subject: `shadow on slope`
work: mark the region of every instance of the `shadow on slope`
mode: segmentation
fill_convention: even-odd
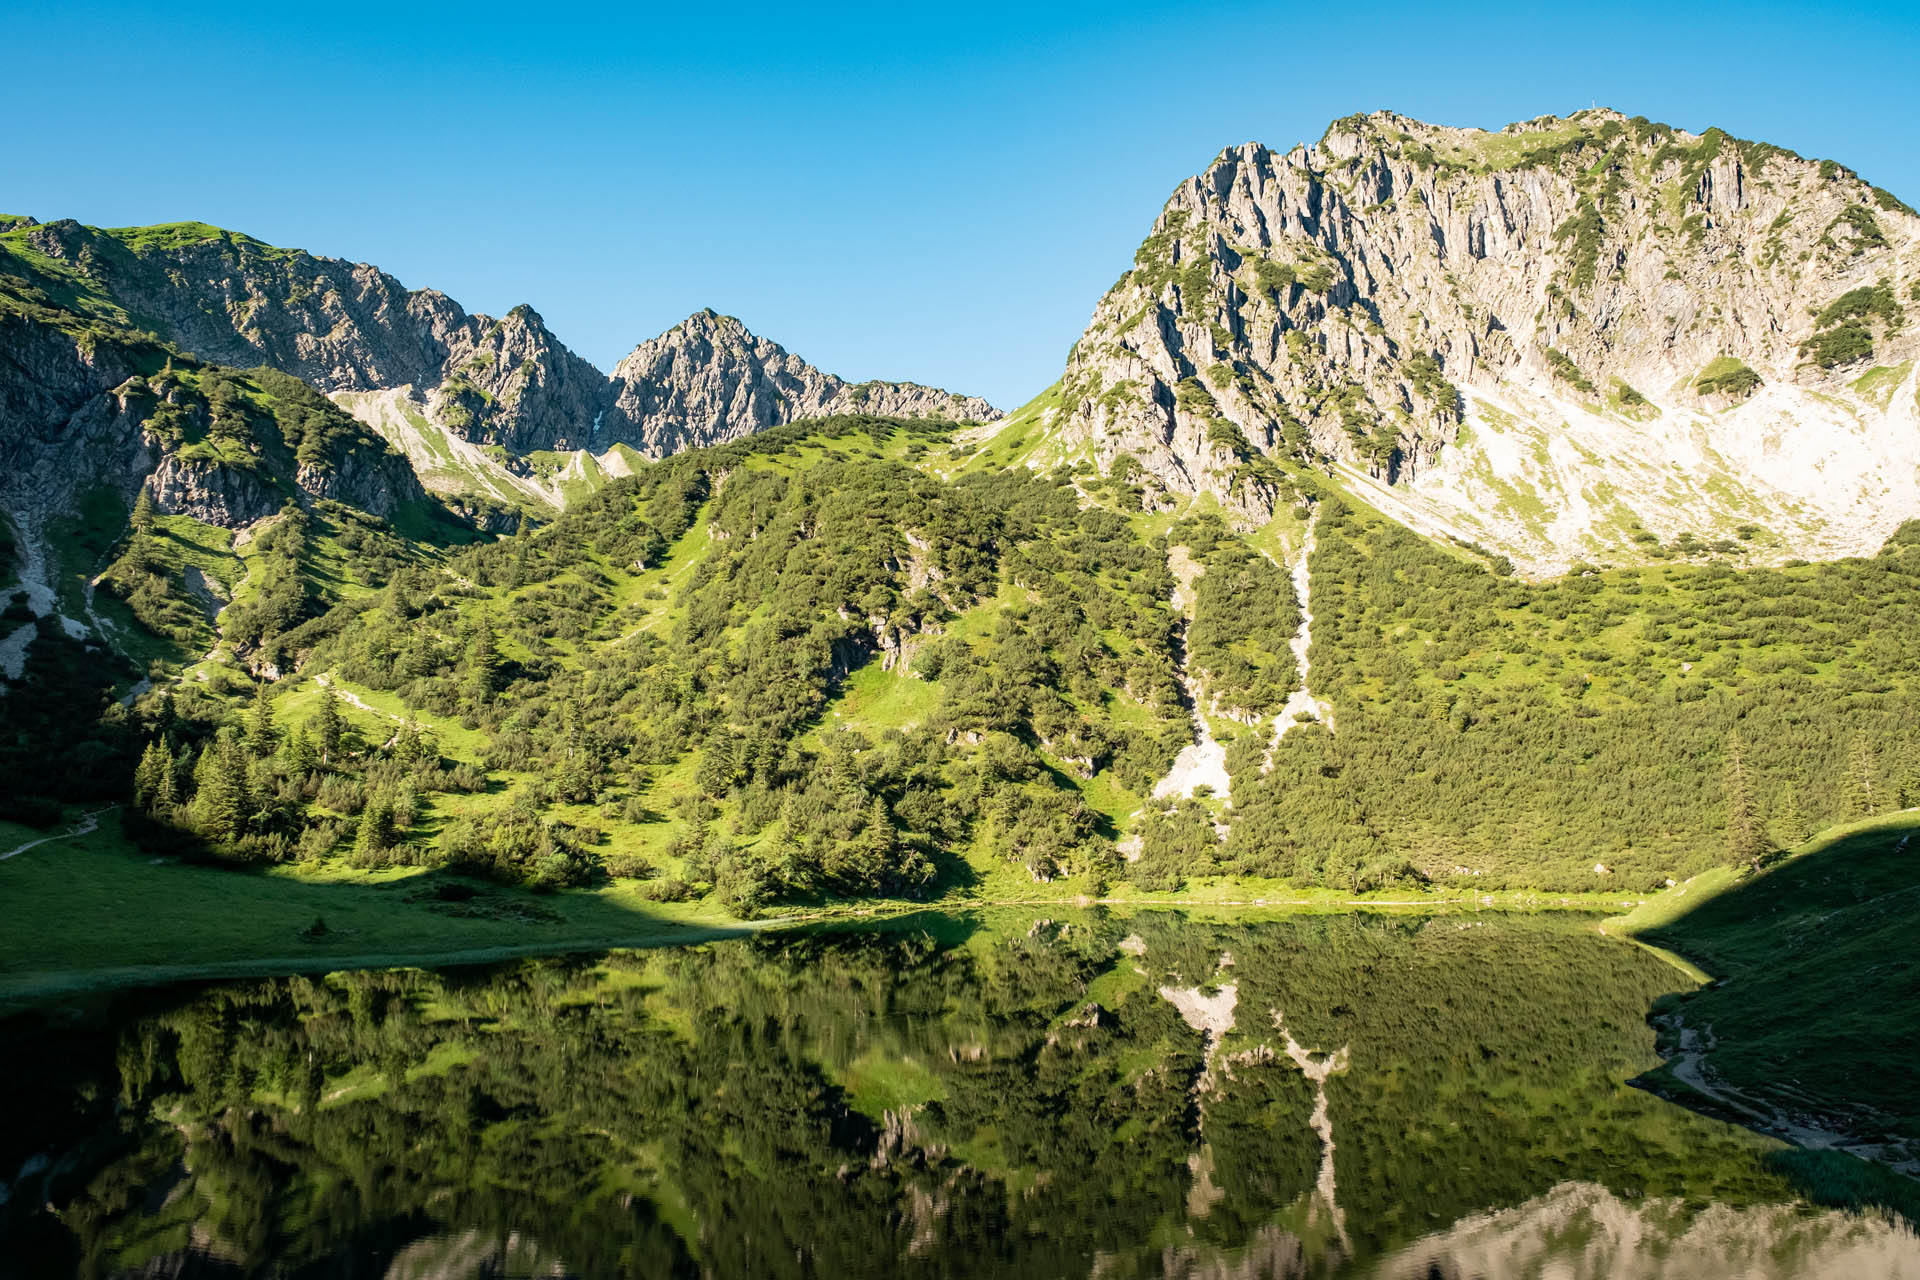
[[[1800,1148],[1777,1154],[1776,1166],[1813,1200],[1857,1208],[1878,1207],[1920,1224],[1920,1089],[1911,1067],[1920,1053],[1920,1024],[1911,1013],[1920,994],[1920,812],[1909,810],[1829,832],[1757,875],[1744,876],[1677,915],[1651,911],[1626,920],[1638,937],[1698,960],[1715,978],[1697,990],[1662,997],[1651,1009],[1667,1064],[1635,1082],[1691,1107],[1781,1136]]]

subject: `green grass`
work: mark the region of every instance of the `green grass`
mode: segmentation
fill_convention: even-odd
[[[854,672],[840,687],[829,708],[822,728],[846,726],[873,737],[888,729],[907,729],[925,722],[939,703],[938,686],[903,672],[882,670],[880,662],[869,662]]]
[[[947,1092],[938,1078],[914,1058],[869,1050],[838,1071],[839,1083],[847,1091],[852,1107],[878,1121],[882,1120],[887,1112],[945,1098]]]
[[[452,877],[408,868],[366,872],[342,868],[234,870],[149,859],[125,843],[112,812],[87,836],[55,840],[0,863],[0,1006],[75,990],[214,976],[264,975],[358,967],[440,964],[571,949],[680,943],[729,934],[745,927],[700,908],[644,902],[630,885],[543,895],[472,884],[478,894],[464,903],[444,903],[431,895]],[[37,834],[0,823],[7,849]],[[327,932],[316,939],[306,936],[317,917],[326,920]],[[452,915],[456,906],[479,914]]]
[[[1780,1109],[1836,1116],[1851,1130],[1888,1137],[1920,1152],[1920,1098],[1912,1089],[1912,1064],[1920,1054],[1920,1029],[1912,1015],[1920,985],[1920,811],[1909,810],[1829,830],[1763,873],[1696,878],[1619,922],[1625,930],[1697,961],[1720,980],[1673,1003],[1688,1026],[1710,1031],[1713,1043],[1704,1060],[1716,1075],[1743,1093]]]
[[[1853,382],[1852,387],[1856,393],[1883,409],[1888,406],[1893,395],[1912,370],[1914,363],[1910,360],[1895,366],[1876,366]]]

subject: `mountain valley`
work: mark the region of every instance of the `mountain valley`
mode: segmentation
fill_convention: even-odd
[[[122,941],[6,942],[0,999],[27,999],[111,972],[177,977],[271,955],[273,973],[357,960],[403,963],[411,928],[469,958],[619,939],[622,919],[708,929],[866,907],[1028,902],[1631,907],[1733,884],[1791,883],[1848,832],[1873,831],[1874,922],[1903,891],[1888,870],[1920,788],[1920,216],[1838,163],[1597,109],[1480,132],[1380,113],[1335,121],[1315,145],[1232,147],[1175,189],[1048,389],[1014,410],[912,382],[848,382],[705,309],[600,372],[522,305],[496,320],[379,271],[196,223],[113,229],[0,217],[0,857],[57,847],[91,863],[115,900],[174,901],[218,939],[129,924]],[[61,913],[62,881],[12,865],[14,920]],[[1912,986],[1912,941],[1880,939],[1897,990]],[[1906,1113],[1880,1122],[1904,1168],[1920,1141]],[[1908,1026],[1875,1053],[1911,1052]],[[1808,1091],[1842,1096],[1841,1070]]]

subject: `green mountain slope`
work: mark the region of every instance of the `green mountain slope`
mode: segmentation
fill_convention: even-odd
[[[1920,538],[1906,531],[1875,558],[1752,572],[1719,564],[1599,571],[1528,585],[1467,551],[1438,547],[1330,489],[1275,526],[1241,532],[1199,500],[1183,514],[1142,512],[1127,485],[1088,471],[985,467],[940,424],[846,417],[774,430],[736,445],[685,453],[608,482],[549,525],[460,550],[337,506],[279,515],[241,541],[183,515],[108,540],[102,588],[125,592],[168,687],[59,740],[93,764],[61,780],[71,798],[130,798],[128,833],[154,851],[322,866],[448,865],[547,887],[628,876],[660,899],[707,895],[735,912],[824,897],[1026,893],[1058,879],[1069,892],[1202,886],[1224,877],[1278,887],[1647,890],[1728,859],[1726,756],[1743,739],[1743,818],[1785,844],[1817,825],[1911,798],[1916,655],[1888,637],[1913,627]],[[1295,713],[1294,578],[1308,526],[1312,686],[1321,715]],[[215,620],[179,607],[189,561],[235,600]],[[1168,788],[1199,729],[1224,785]],[[24,769],[8,775],[15,793],[46,788]],[[21,707],[45,681],[36,666],[23,674]],[[30,730],[11,749],[47,750]]]

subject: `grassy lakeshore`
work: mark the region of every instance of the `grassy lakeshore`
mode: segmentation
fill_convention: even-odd
[[[206,977],[258,976],[334,969],[475,962],[550,951],[692,942],[728,936],[754,928],[699,904],[663,904],[645,901],[629,881],[596,890],[539,895],[412,868],[366,871],[327,866],[231,869],[148,858],[127,844],[109,812],[92,833],[54,839],[0,862],[0,1007],[63,992]],[[0,853],[47,834],[0,822]]]
[[[45,840],[0,863],[0,1008],[74,991],[198,978],[254,976],[337,969],[476,962],[542,952],[688,943],[814,921],[988,905],[1097,905],[1231,911],[1553,909],[1614,912],[1641,904],[1636,895],[1508,892],[1473,895],[1397,891],[1359,896],[1328,889],[1302,889],[1266,880],[1198,880],[1176,894],[1147,894],[1125,883],[1098,895],[1078,881],[1018,885],[1002,881],[957,888],[928,903],[885,901],[825,902],[787,907],[753,923],[733,918],[712,898],[684,905],[650,901],[632,880],[541,895],[417,868],[357,870],[333,863],[235,869],[150,858],[128,845],[109,810],[90,833],[65,834],[80,824],[78,811],[51,833],[0,822],[0,852]]]
[[[1920,1173],[1920,1097],[1914,1092],[1911,1065],[1920,1053],[1920,1027],[1911,1014],[1920,992],[1920,881],[1920,810],[1907,810],[1829,829],[1758,873],[1712,872],[1659,895],[1603,928],[1670,950],[1704,969],[1705,984],[1664,998],[1652,1010],[1668,1063],[1639,1082],[1686,1105],[1787,1138],[1799,1146],[1797,1179],[1830,1203],[1881,1203],[1920,1221],[1920,1187],[1853,1158],[1862,1157],[1910,1174]]]

